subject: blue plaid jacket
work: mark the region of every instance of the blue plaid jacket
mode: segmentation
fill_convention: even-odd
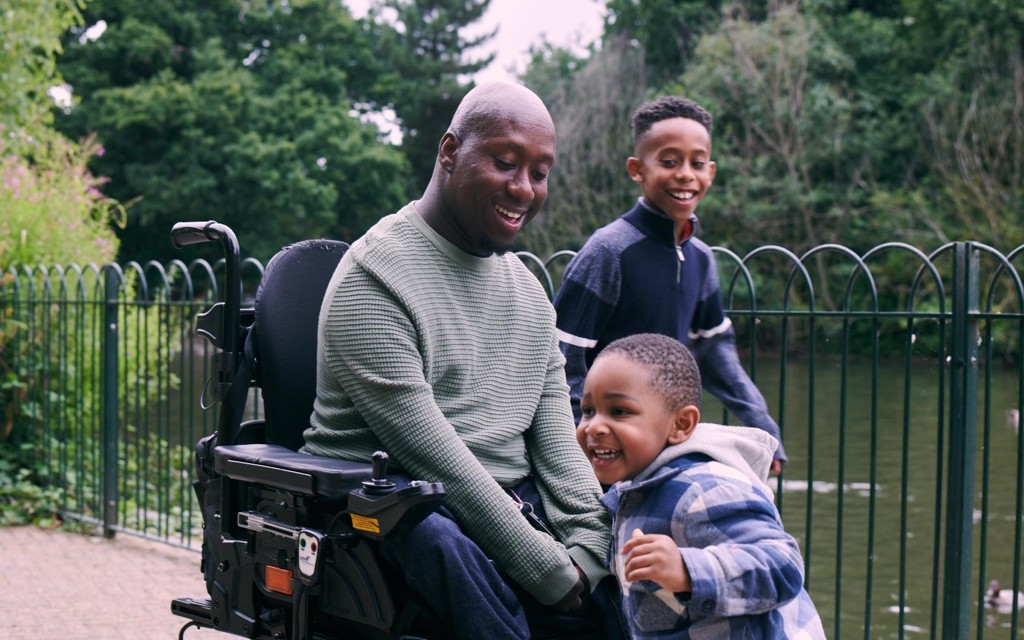
[[[825,638],[820,618],[803,584],[803,561],[796,540],[785,532],[770,489],[765,482],[776,443],[773,437],[758,429],[701,423],[688,441],[666,448],[659,457],[633,480],[616,483],[602,499],[613,515],[613,536],[608,563],[622,586],[625,614],[634,639],[700,639],[795,638],[814,640]],[[636,528],[647,534],[666,534],[675,540],[693,583],[689,596],[671,593],[650,581],[629,583],[624,580],[624,562],[619,550]]]

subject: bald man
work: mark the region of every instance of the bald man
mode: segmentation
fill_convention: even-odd
[[[599,501],[601,489],[576,439],[553,310],[537,279],[510,250],[519,231],[537,215],[547,196],[547,178],[556,157],[555,125],[542,101],[524,86],[492,82],[472,89],[463,99],[440,143],[431,179],[422,197],[380,221],[346,253],[331,281],[320,314],[317,398],[303,451],[365,462],[375,450],[387,450],[397,471],[419,479],[444,482],[447,492],[445,506],[404,537],[382,544],[382,552],[403,570],[407,581],[449,627],[446,638],[529,638],[524,605],[565,611],[580,607],[588,590],[608,575],[603,563],[609,542],[609,520]],[[520,501],[530,502],[555,535],[540,530],[523,512]]]

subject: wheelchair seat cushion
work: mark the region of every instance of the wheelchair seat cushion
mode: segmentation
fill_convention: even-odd
[[[299,242],[281,249],[269,262],[257,291],[252,333],[256,381],[262,389],[266,422],[266,441],[296,451],[303,443],[303,431],[308,427],[316,392],[316,354],[319,313],[327,285],[348,246],[345,242],[319,239]]]
[[[258,444],[217,446],[214,450],[214,468],[217,473],[237,480],[262,484],[307,495],[334,498],[344,498],[353,490],[360,488],[362,481],[371,478],[372,468],[370,464],[298,453],[280,445]]]

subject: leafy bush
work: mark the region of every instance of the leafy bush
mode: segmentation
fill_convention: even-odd
[[[56,513],[56,488],[47,488],[53,480],[41,457],[45,421],[62,422],[59,411],[84,411],[84,403],[53,387],[52,380],[65,352],[46,340],[53,340],[52,320],[65,311],[57,305],[43,306],[29,301],[28,294],[36,287],[35,275],[62,264],[102,264],[115,258],[118,242],[108,222],[110,210],[122,215],[124,210],[99,192],[102,181],[87,170],[88,158],[103,151],[91,138],[78,145],[54,134],[43,140],[15,132],[0,141],[0,233],[0,442],[6,444],[0,452],[0,523],[52,521]],[[74,299],[85,293],[75,288],[56,294]],[[91,381],[84,380],[72,387],[80,391],[88,389]],[[75,372],[81,378],[91,377],[87,370]],[[64,344],[69,350],[80,352],[79,348]],[[64,406],[55,412],[45,408]]]
[[[0,219],[0,267],[7,269],[16,264],[24,265],[55,264],[73,262],[80,264],[102,264],[115,259],[118,241],[110,228],[112,212],[116,221],[123,221],[125,209],[99,192],[104,180],[93,176],[86,166],[91,157],[103,154],[103,148],[90,138],[77,145],[55,134],[45,141],[36,141],[26,156],[10,153],[4,140],[0,137],[0,209],[4,214]]]

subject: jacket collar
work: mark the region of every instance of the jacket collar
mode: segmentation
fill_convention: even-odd
[[[640,197],[634,207],[623,216],[627,221],[643,233],[662,244],[673,247],[686,245],[696,232],[699,221],[697,215],[691,215],[686,236],[681,243],[676,244],[674,222],[661,211]]]

